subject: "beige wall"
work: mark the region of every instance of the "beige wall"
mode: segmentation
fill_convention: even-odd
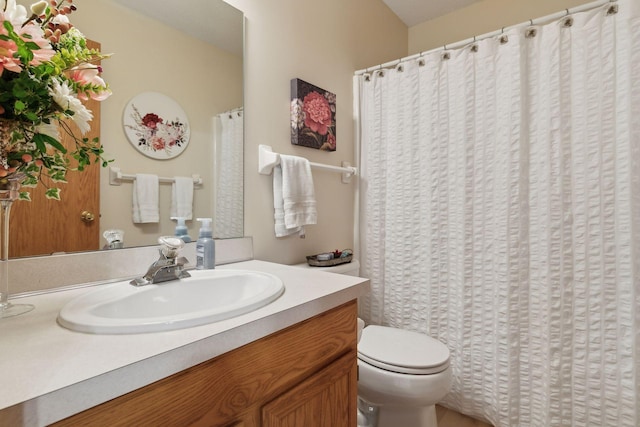
[[[211,217],[213,210],[213,170],[212,125],[214,116],[218,113],[240,106],[243,98],[242,73],[242,58],[195,39],[140,14],[106,0],[78,1],[78,9],[71,17],[73,23],[89,38],[100,42],[104,53],[114,53],[113,57],[103,62],[104,77],[113,89],[113,95],[101,104],[101,139],[107,157],[116,160],[111,164],[120,168],[124,174],[151,173],[163,176],[190,176],[195,173],[202,176],[205,185],[196,189],[194,195],[194,221],[188,222],[191,237],[197,237],[198,224],[195,217]],[[179,156],[168,160],[154,160],[138,152],[127,139],[122,126],[123,109],[132,97],[144,91],[160,92],[172,98],[183,108],[189,120],[191,134],[189,145]],[[162,234],[172,234],[176,223],[170,219],[171,184],[160,184],[160,224],[132,224],[132,182],[124,183],[120,186],[110,186],[108,180],[108,169],[101,170],[101,228],[124,228],[126,246],[157,244],[157,237]]]
[[[318,203],[319,224],[307,228],[307,238],[303,240],[296,236],[276,239],[273,230],[272,178],[257,174],[257,148],[259,144],[270,144],[278,152],[303,156],[313,161],[337,165],[344,160],[354,163],[352,77],[354,71],[508,26],[581,4],[585,0],[485,0],[458,11],[408,29],[380,0],[225,0],[230,4],[244,12],[246,17],[245,140],[245,235],[253,237],[255,258],[284,263],[303,262],[305,255],[353,246],[353,214],[354,184],[341,184],[339,174],[319,171],[313,172]],[[192,140],[186,152],[175,160],[160,162],[167,175],[201,173],[205,179],[205,189],[209,193],[211,180],[207,175],[208,165],[201,165],[210,127],[210,117],[216,112],[234,107],[241,90],[237,83],[220,86],[205,78],[202,69],[217,69],[238,77],[238,59],[216,52],[201,53],[207,48],[141,16],[109,4],[106,0],[82,1],[73,17],[74,22],[88,37],[102,42],[104,51],[116,53],[105,65],[105,77],[114,89],[114,95],[102,105],[102,134],[107,153],[117,159],[124,172],[147,172],[159,162],[148,160],[133,150],[122,131],[121,116],[125,104],[133,95],[146,90],[160,91],[176,99],[188,113],[192,128]],[[290,80],[296,76],[337,94],[337,152],[329,153],[291,145],[289,135],[289,112]],[[111,188],[106,181],[108,173],[104,173],[102,186],[103,200],[103,227],[120,226],[122,218],[131,223],[131,184]],[[127,235],[128,244],[134,242],[138,234],[154,238],[160,233],[156,226],[132,226]],[[196,194],[197,215],[208,216],[212,210],[209,196]],[[119,68],[123,66],[145,69],[145,77],[135,77]],[[178,71],[166,67],[169,61],[183,64]],[[168,202],[168,187],[164,187],[160,198]],[[124,33],[127,28],[135,29],[135,35]]]
[[[257,173],[258,144],[269,144],[278,152],[308,157],[311,161],[337,165],[344,160],[354,163],[352,79],[354,70],[407,55],[407,27],[379,0],[226,0],[230,4],[243,11],[246,17],[245,106],[245,235],[253,237],[254,258],[290,264],[305,261],[305,255],[353,246],[354,184],[341,184],[340,174],[320,171],[313,172],[318,208],[318,224],[307,228],[307,236],[304,240],[297,237],[276,238],[274,234],[272,178]],[[337,94],[337,151],[330,153],[291,145],[289,131],[290,82],[291,78],[299,78]]]
[[[225,0],[246,15],[245,137],[245,235],[253,237],[255,258],[290,264],[305,261],[305,255],[353,246],[353,213],[354,185],[341,184],[339,174],[318,171],[313,173],[318,203],[318,225],[307,227],[307,237],[303,240],[297,237],[275,238],[273,228],[272,178],[257,174],[257,148],[259,144],[269,144],[278,152],[308,157],[312,161],[338,165],[344,160],[354,163],[352,100],[352,77],[353,71],[396,59],[414,53],[481,34],[584,3],[580,0],[484,0],[462,10],[408,29],[380,0],[324,0],[320,2],[305,0]],[[296,76],[337,94],[338,104],[337,117],[338,147],[336,152],[328,153],[290,145],[289,135],[289,81]]]
[[[591,2],[591,0],[482,0],[467,7],[432,20],[414,26],[409,29],[409,42],[408,49],[409,55],[425,51],[498,30],[503,28],[557,12],[583,4]]]

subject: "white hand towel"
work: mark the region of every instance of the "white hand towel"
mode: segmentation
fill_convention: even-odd
[[[315,195],[310,164],[307,159],[294,156],[280,155],[280,165],[274,168],[274,211],[276,237],[281,237],[297,232],[304,237],[304,225],[317,224],[317,215]]]
[[[143,174],[137,174],[133,184],[133,223],[155,223],[159,222],[159,188],[157,175]]]
[[[192,177],[175,177],[172,186],[172,197],[170,215],[172,217],[184,218],[188,220],[192,220],[194,182]]]
[[[285,226],[284,217],[284,200],[282,194],[283,187],[282,186],[282,170],[279,164],[273,168],[273,182],[274,204],[275,233],[276,237],[284,237],[301,231],[301,227],[289,229]]]

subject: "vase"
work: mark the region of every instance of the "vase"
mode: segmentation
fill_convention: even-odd
[[[23,176],[12,176],[14,177],[0,179],[0,206],[1,234],[0,275],[0,319],[14,316],[26,313],[33,310],[34,306],[29,304],[13,304],[8,301],[9,293],[9,224],[11,208],[14,201],[18,199],[20,191],[20,186]]]

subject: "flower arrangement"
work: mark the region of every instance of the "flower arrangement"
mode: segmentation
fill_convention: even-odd
[[[24,6],[16,5],[16,0],[0,0],[0,120],[0,184],[5,183],[10,179],[20,179],[24,187],[35,187],[40,183],[47,184],[46,197],[60,200],[60,189],[43,182],[45,175],[52,183],[65,183],[67,170],[82,170],[92,162],[101,162],[104,167],[108,163],[103,157],[103,148],[97,138],[91,140],[75,135],[69,125],[69,121],[74,122],[83,136],[90,128],[90,122],[93,118],[92,112],[81,103],[90,98],[101,102],[112,93],[100,75],[102,70],[96,63],[107,57],[95,49],[88,49],[85,36],[71,24],[68,17],[76,8],[72,0],[60,0],[38,1],[31,6],[29,15]],[[60,131],[69,135],[75,143],[75,149],[67,150],[60,142]],[[21,192],[20,198],[29,200],[29,192]],[[78,165],[72,169],[70,158],[74,158]]]
[[[290,107],[292,143],[296,145],[301,145],[327,151],[336,151],[336,123],[335,119],[336,107],[336,94],[326,91],[299,79],[291,80],[292,96]]]

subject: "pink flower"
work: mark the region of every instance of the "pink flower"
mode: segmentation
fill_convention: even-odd
[[[329,147],[329,150],[334,151],[336,148],[336,139],[334,135],[333,134],[329,134],[327,137],[327,143]]]
[[[51,59],[55,53],[48,40],[44,38],[44,34],[42,28],[36,25],[32,21],[23,26],[21,22],[15,19],[11,19],[11,16],[0,12],[0,22],[9,21],[20,38],[26,41],[32,42],[38,45],[39,49],[33,49],[34,58],[28,64],[36,66]],[[18,73],[22,71],[22,65],[19,59],[13,56],[17,51],[17,46],[15,42],[11,40],[0,40],[0,76],[5,69]],[[8,36],[7,30],[1,25],[0,30],[1,35]]]
[[[142,119],[142,121],[143,125],[151,129],[156,129],[158,124],[162,123],[163,121],[164,120],[157,115],[153,113],[147,113]]]
[[[304,123],[306,127],[309,127],[312,131],[322,135],[327,135],[328,127],[331,126],[332,116],[329,103],[325,97],[314,91],[305,96],[303,102],[303,109],[305,113]]]
[[[153,139],[152,137],[151,145],[154,150],[162,150],[164,149],[166,144],[164,139],[160,137],[154,137]]]
[[[89,97],[97,101],[102,101],[108,98],[112,93],[106,86],[106,84],[100,76],[101,68],[97,66],[89,64],[72,69],[69,77],[74,81],[79,84],[78,93],[78,97],[85,102]]]
[[[40,49],[33,49],[34,58],[28,64],[35,66],[50,60],[56,53],[54,49],[52,49],[50,42],[44,37],[44,33],[41,27],[35,24],[33,20],[26,25],[22,26],[20,25],[22,24],[14,25],[14,29],[18,35],[20,35],[22,39],[36,43]]]
[[[0,76],[5,69],[14,72],[18,73],[22,70],[20,60],[13,56],[17,49],[17,45],[13,41],[9,40],[0,40]],[[0,34],[4,33],[0,31]]]

